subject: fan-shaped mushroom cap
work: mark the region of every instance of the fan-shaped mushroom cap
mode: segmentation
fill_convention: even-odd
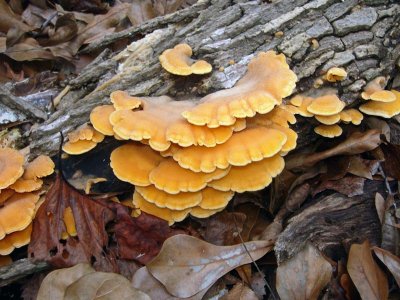
[[[254,191],[262,189],[269,185],[274,177],[281,173],[284,167],[284,160],[279,154],[272,157],[263,159],[263,160],[257,162],[253,162],[245,166],[238,167],[234,166],[232,167],[227,175],[220,179],[211,181],[208,185],[218,190],[225,191],[229,191],[229,190],[241,193],[247,191]]]
[[[157,188],[171,194],[176,194],[180,192],[196,192],[206,187],[208,182],[214,179],[218,179],[224,176],[228,173],[229,169],[217,169],[213,172],[209,173],[194,172],[188,169],[181,168],[178,163],[171,158],[165,159],[155,168],[151,172],[149,177],[151,182]]]
[[[115,110],[114,106],[112,105],[101,105],[103,106],[98,106],[93,109],[90,114],[90,121],[94,128],[101,133],[107,136],[113,136],[114,134],[113,128],[109,120],[110,116]]]
[[[16,193],[5,202],[3,207],[0,210],[0,239],[4,238],[5,235],[16,231],[20,231],[24,229],[31,223],[35,213],[35,205],[39,199],[39,195],[31,193],[21,193],[23,194]]]
[[[205,126],[196,126],[187,122],[180,114],[187,109],[196,105],[193,101],[174,101],[170,98],[166,96],[161,97],[143,98],[143,110],[139,111],[122,110],[112,113],[110,120],[116,133],[124,139],[130,139],[140,141],[144,139],[148,139],[149,145],[154,149],[158,151],[164,151],[168,149],[172,142],[184,147],[195,145],[203,145],[209,147],[213,147],[217,144],[224,143],[232,134],[233,130],[233,126],[226,126],[218,128],[209,128]]]
[[[193,217],[202,218],[206,218],[223,210],[223,208],[219,209],[211,210],[213,209],[204,209],[198,206],[191,209],[190,213]]]
[[[139,193],[135,191],[133,195],[133,204],[142,211],[149,214],[156,216],[167,221],[171,226],[175,222],[181,221],[185,219],[189,213],[191,209],[179,210],[173,210],[166,208],[161,208],[145,200]]]
[[[94,131],[92,127],[86,124],[85,124],[83,125],[82,125],[75,130],[69,133],[68,134],[68,138],[71,143],[78,142],[76,141],[83,140],[92,140],[93,134]]]
[[[342,129],[339,125],[335,124],[333,125],[320,125],[314,128],[314,131],[318,134],[324,137],[333,138],[341,135],[342,133]]]
[[[325,77],[326,80],[330,82],[342,81],[343,80],[347,77],[347,72],[342,68],[334,67],[330,69],[329,69],[326,74]]]
[[[281,149],[281,155],[283,151],[285,153],[286,153],[296,148],[297,144],[297,140],[298,136],[296,132],[293,130],[289,128],[281,126],[276,124],[273,124],[268,127],[280,131],[285,134],[287,138],[285,143],[284,144]]]
[[[202,200],[198,206],[198,208],[204,209],[207,210],[220,210],[226,207],[229,201],[233,198],[234,194],[234,192],[230,191],[222,191],[209,187],[207,187],[201,191],[202,195]],[[193,209],[197,210],[197,207]]]
[[[40,179],[29,179],[19,178],[16,182],[9,186],[9,188],[19,193],[30,192],[39,190],[42,186],[43,185],[43,181]]]
[[[250,123],[254,118],[256,124],[258,124],[263,126],[267,126],[272,123],[271,122],[284,127],[289,127],[289,122],[290,124],[294,124],[296,123],[296,119],[295,115],[291,112],[278,106],[279,107],[276,107],[270,112],[266,114],[259,114],[255,116],[256,117],[250,119]]]
[[[356,109],[350,109],[346,110],[346,112],[350,117],[352,119],[349,121],[355,125],[359,125],[363,119],[363,116],[361,112]]]
[[[7,255],[11,253],[15,248],[19,248],[26,245],[30,242],[30,240],[32,229],[32,222],[29,226],[24,229],[20,231],[18,231],[8,234],[1,240],[0,241],[0,255]]]
[[[136,191],[147,201],[156,205],[161,208],[166,208],[174,210],[182,210],[196,206],[202,201],[202,194],[200,191],[196,192],[183,192],[176,194],[170,194],[158,189],[153,185],[145,187],[135,187],[135,191]]]
[[[187,44],[178,44],[172,49],[168,49],[163,52],[159,58],[161,64],[164,69],[173,74],[178,75],[203,74],[210,73],[212,70],[212,66],[207,62],[203,60],[196,61],[191,59],[192,53],[191,47]]]
[[[307,109],[308,106],[312,103],[313,99],[314,98],[308,97],[304,97],[300,95],[297,95],[291,99],[290,102],[293,106],[297,107],[297,113],[304,117],[311,117],[315,114],[310,113]]]
[[[132,110],[137,108],[141,106],[141,102],[140,98],[132,96],[130,96],[127,92],[118,90],[111,93],[110,96],[111,102],[112,102],[115,109],[116,110]]]
[[[13,189],[7,188],[8,189],[0,190],[0,205],[5,202],[14,194],[15,194],[15,191]]]
[[[325,125],[332,125],[338,123],[341,119],[340,113],[336,114],[328,116],[315,115],[316,120],[317,120],[321,123]]]
[[[352,118],[350,114],[347,111],[349,110],[344,110],[339,113],[340,119],[342,121],[345,123],[347,123],[351,122]]]
[[[183,116],[191,123],[197,125],[206,125],[211,128],[230,125],[234,124],[236,118],[242,118],[251,117],[258,113],[264,114],[272,110],[276,104],[279,104],[283,98],[291,94],[294,88],[297,77],[289,68],[285,61],[283,54],[278,55],[272,51],[265,52],[267,53],[262,52],[249,63],[248,70],[244,77],[237,82],[233,88],[219,91],[208,95],[201,99],[199,104],[193,108],[182,113]]]
[[[37,157],[33,160],[34,161],[29,162],[25,168],[25,170],[23,176],[24,179],[33,179],[45,177],[52,174],[54,171],[55,165],[51,158],[45,155],[41,155]]]
[[[150,173],[163,159],[163,157],[149,147],[138,143],[128,143],[113,150],[110,158],[111,162],[110,164],[116,177],[123,181],[125,181],[138,186],[147,186],[151,184],[149,177]]]
[[[65,208],[63,212],[63,219],[66,230],[69,236],[77,236],[77,233],[75,221],[73,213],[72,208],[68,206],[68,207]]]
[[[369,99],[373,101],[384,102],[392,102],[396,100],[396,97],[394,93],[390,91],[384,90],[380,90],[382,91],[377,91],[373,93],[369,96]]]
[[[68,142],[64,144],[62,148],[64,152],[65,152],[71,155],[77,155],[85,153],[91,150],[96,147],[97,143],[91,140],[78,140],[77,142],[71,143],[73,142]]]
[[[329,116],[337,114],[341,111],[342,111],[345,105],[345,103],[339,99],[336,95],[332,94],[328,95],[322,96],[313,100],[310,105],[307,106],[307,111],[313,114],[318,115],[325,116]]]
[[[376,92],[381,91],[384,89],[384,84],[385,86],[386,81],[385,77],[381,76],[380,76],[378,77],[377,77],[368,83],[364,88],[363,92],[361,93],[361,97],[366,100],[369,100],[371,95],[372,94]]]
[[[23,167],[24,161],[24,156],[14,149],[8,148],[0,148],[0,190],[6,188],[10,185],[14,183],[19,177],[21,177],[24,171]]]
[[[266,157],[271,157],[281,150],[287,139],[286,135],[280,131],[273,129],[262,127],[252,127],[236,133],[225,143],[212,148],[194,146],[186,148],[179,149],[173,154],[173,158],[184,168],[197,172],[213,172],[216,168],[225,169],[230,165],[239,166],[243,166],[255,161],[259,161]]]
[[[385,118],[390,118],[400,113],[400,92],[398,92],[394,90],[390,91],[396,96],[396,100],[392,102],[385,102],[369,101],[359,107],[360,111],[366,114],[370,115],[379,116]]]

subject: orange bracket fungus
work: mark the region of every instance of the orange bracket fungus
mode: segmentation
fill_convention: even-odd
[[[98,143],[102,142],[104,138],[104,134],[98,131],[91,126],[85,124],[78,128],[74,131],[68,134],[69,141],[64,144],[62,148],[64,152],[69,154],[74,155],[82,154],[89,151],[95,147]]]
[[[371,100],[366,103],[361,105],[359,108],[362,112],[369,115],[378,116],[385,118],[390,118],[400,113],[400,92],[393,90],[389,92],[391,92],[395,97],[395,100],[391,102],[383,102],[374,100],[370,97]]]
[[[24,156],[16,150],[9,148],[0,148],[0,190],[6,188],[10,185],[17,181],[18,178],[21,177],[24,171],[23,167],[24,161]]]
[[[347,77],[347,73],[345,69],[336,67],[332,67],[334,68],[329,69],[323,78],[330,82],[342,81],[343,80]]]
[[[396,100],[396,96],[394,95],[393,91],[390,91],[384,90],[384,86],[386,82],[385,77],[381,76],[375,78],[364,87],[364,91],[361,93],[361,97],[365,100],[371,100],[381,102],[392,102]]]
[[[178,44],[172,49],[168,49],[163,52],[159,58],[161,64],[164,69],[173,74],[186,76],[192,74],[206,74],[212,72],[212,66],[207,62],[203,60],[194,60],[190,58],[193,54],[192,49],[188,44]]]

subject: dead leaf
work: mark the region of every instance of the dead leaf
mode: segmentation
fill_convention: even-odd
[[[347,266],[348,272],[358,291],[362,299],[372,300],[387,299],[388,295],[388,282],[385,274],[379,267],[372,257],[370,243],[366,241],[362,244],[353,244],[350,249]]]
[[[232,246],[216,246],[190,236],[184,235],[176,235],[166,240],[158,256],[147,265],[150,273],[164,285],[168,292],[175,296],[184,298],[192,296],[209,287],[227,272],[241,265],[249,263],[260,258],[270,251],[273,246],[270,242],[262,241],[249,242]]]
[[[46,276],[42,282],[37,296],[37,300],[46,300],[63,299],[67,287],[80,278],[85,275],[96,271],[88,264],[81,263],[69,268],[60,269],[53,271]]]
[[[228,294],[222,297],[221,300],[258,300],[258,298],[256,294],[247,286],[242,283],[238,283],[230,290]]]
[[[365,178],[354,176],[347,176],[343,178],[338,180],[328,180],[324,181],[316,187],[313,191],[312,195],[314,196],[317,194],[326,190],[334,190],[349,197],[360,195],[364,194],[364,186]]]
[[[376,256],[382,261],[392,274],[396,281],[398,286],[400,286],[400,258],[396,256],[388,251],[378,247],[375,246],[372,248]]]
[[[83,276],[66,288],[65,293],[65,299],[101,299],[108,300],[121,299],[152,300],[149,296],[143,292],[131,286],[130,281],[121,275],[115,273],[93,272]]]
[[[40,206],[33,224],[33,230],[28,250],[29,257],[39,260],[43,260],[48,262],[57,267],[66,267],[85,262],[94,262],[95,268],[103,270],[118,270],[115,260],[115,255],[111,252],[105,252],[109,238],[105,228],[108,223],[113,220],[115,216],[113,211],[100,201],[91,199],[81,194],[69,185],[58,175],[56,180],[52,187],[47,193],[45,202]],[[66,207],[71,207],[76,225],[77,231],[77,237],[68,237],[64,242],[61,238],[66,229],[62,216]]]
[[[385,213],[385,200],[381,194],[380,193],[376,193],[375,196],[375,205],[379,219],[381,224],[383,224],[383,221]]]
[[[321,152],[309,154],[304,154],[304,153],[291,156],[286,161],[286,168],[290,170],[295,169],[305,170],[306,169],[320,161],[333,156],[342,155],[349,155],[358,154],[372,150],[379,146],[381,142],[380,133],[378,130],[370,130],[362,133],[358,132],[354,133],[343,142],[332,148]]]
[[[0,0],[0,32],[7,33],[9,29],[13,27],[17,27],[21,30],[27,33],[30,29],[30,27],[21,21],[18,15],[15,14],[11,9],[5,0]]]
[[[127,208],[121,205],[113,203],[110,204],[116,212],[115,224],[113,230],[115,235],[115,239],[117,243],[117,249],[118,257],[123,259],[134,260],[143,264],[146,264],[158,254],[165,240],[173,235],[185,233],[183,230],[175,229],[170,228],[165,220],[160,219],[151,215],[143,213],[135,219],[131,217]]]
[[[400,145],[389,144],[385,144],[380,146],[384,154],[385,160],[386,161],[382,162],[382,167],[386,176],[394,178],[398,180],[400,180]]]
[[[347,172],[357,176],[366,178],[372,180],[374,175],[377,173],[380,163],[380,161],[376,160],[370,160],[364,159],[357,155],[358,156],[351,156],[349,161],[349,165],[347,171]]]
[[[365,119],[365,121],[367,124],[369,128],[378,130],[385,136],[386,140],[386,141],[390,142],[390,128],[387,122],[384,120],[380,118],[369,116],[369,117]]]
[[[308,244],[299,252],[294,257],[284,262],[278,266],[276,278],[276,288],[281,299],[306,300],[310,300],[317,299],[321,291],[330,281],[332,274],[332,266],[312,244]]]

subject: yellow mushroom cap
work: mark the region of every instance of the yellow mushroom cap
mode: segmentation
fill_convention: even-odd
[[[37,157],[32,161],[28,163],[25,169],[23,176],[24,179],[33,179],[45,177],[52,174],[54,171],[55,165],[51,158],[45,155],[41,155]]]
[[[355,125],[359,125],[363,119],[363,115],[356,109],[350,109],[346,110],[346,112],[350,117],[352,119],[349,121]]]
[[[104,134],[101,133],[94,129],[93,134],[92,141],[98,143],[102,142],[103,141],[105,137]]]
[[[176,150],[172,157],[184,168],[190,169],[195,172],[213,172],[216,168],[225,169],[230,165],[239,166],[244,166],[254,161],[258,161],[264,158],[273,156],[280,151],[287,140],[287,136],[279,130],[262,127],[253,127],[234,134],[228,141],[223,144],[218,145],[212,148],[193,146]]]
[[[7,255],[11,253],[15,248],[19,248],[28,244],[29,244],[31,236],[32,228],[32,222],[29,226],[24,229],[20,231],[13,232],[9,234],[8,234],[1,240],[0,241],[0,255]]]
[[[77,236],[77,232],[76,228],[75,219],[73,213],[72,208],[68,206],[68,207],[65,208],[63,212],[63,221],[67,232],[69,236]]]
[[[177,194],[169,194],[162,190],[157,189],[154,185],[149,185],[151,186],[143,187],[138,186],[134,188],[145,200],[156,205],[161,208],[166,208],[174,210],[182,210],[196,206],[202,201],[202,195],[200,191],[196,192],[181,192]]]
[[[211,210],[213,209],[204,209],[198,206],[196,207],[195,207],[190,210],[190,214],[194,217],[201,218],[206,218],[223,210],[223,208],[219,209]]]
[[[209,173],[194,172],[188,169],[181,168],[178,163],[171,158],[165,159],[155,168],[151,172],[149,177],[151,183],[155,185],[156,188],[171,194],[176,194],[182,192],[197,192],[205,187],[209,181],[223,177],[228,173],[229,169],[217,169],[213,172]]]
[[[307,111],[315,115],[328,116],[337,114],[344,109],[345,103],[339,99],[336,95],[332,94],[328,95],[322,96],[313,100],[310,105],[307,106]]]
[[[290,102],[290,104],[296,107],[300,107],[302,104],[305,97],[304,97],[300,95],[296,95],[292,97],[289,102]]]
[[[92,127],[86,124],[82,125],[75,130],[69,133],[68,132],[68,137],[69,141],[73,143],[78,141],[81,140],[92,140],[93,135],[93,131],[94,131]]]
[[[233,198],[234,194],[234,192],[230,191],[222,191],[209,187],[207,187],[201,191],[202,195],[202,199],[198,207],[199,208],[207,210],[220,210],[226,207],[229,201]]]
[[[132,110],[140,107],[141,103],[141,102],[140,98],[132,96],[130,96],[127,92],[118,90],[111,93],[110,96],[111,102],[112,102],[115,109],[116,110]]]
[[[85,153],[91,150],[96,147],[97,143],[92,141],[93,140],[78,140],[77,142],[71,143],[73,142],[68,142],[64,144],[62,148],[64,152],[65,152],[71,155],[77,155]]]
[[[392,102],[396,100],[396,96],[393,92],[385,90],[380,90],[382,91],[377,91],[371,94],[369,97],[370,100],[382,102]]]
[[[172,49],[167,49],[160,55],[159,59],[162,67],[170,73],[177,75],[184,75],[182,76],[193,74],[204,74],[212,72],[212,67],[207,61],[201,60],[196,61],[190,58],[192,54],[192,48],[187,44],[178,44]]]
[[[330,82],[342,81],[343,80],[347,77],[347,72],[342,68],[334,67],[330,69],[329,69],[325,76],[325,79]]]
[[[20,231],[24,229],[31,223],[35,213],[35,208],[36,204],[39,199],[39,195],[31,193],[16,193],[7,200],[2,208],[0,208],[0,239],[4,238],[5,235],[16,231]]]
[[[385,118],[390,118],[400,113],[400,92],[398,92],[394,90],[390,91],[396,96],[396,100],[392,102],[387,102],[369,101],[359,107],[360,111],[366,114],[370,115],[379,116]]]
[[[39,190],[42,186],[43,185],[43,181],[42,180],[37,178],[35,179],[29,179],[19,178],[16,182],[9,186],[9,188],[19,193],[30,192]]]
[[[297,114],[298,114],[304,117],[311,117],[315,115],[311,113],[307,110],[307,108],[312,102],[313,100],[313,98],[309,97],[305,97],[298,95],[297,95],[290,100],[290,102],[293,106],[297,107]]]
[[[113,128],[109,120],[110,115],[115,111],[115,109],[113,105],[101,105],[103,106],[98,106],[93,109],[90,114],[90,121],[94,128],[101,133],[107,136],[113,136],[114,134]]]
[[[296,124],[296,119],[295,115],[291,112],[279,106],[277,106],[270,112],[266,114],[258,114],[254,117],[249,120],[251,122],[259,125],[266,126],[270,125],[272,123],[285,127],[289,127],[288,123],[292,124]]]
[[[15,194],[15,191],[13,189],[7,188],[8,189],[0,190],[0,205],[5,202],[14,194]]]
[[[24,161],[24,156],[14,149],[8,148],[0,148],[0,190],[6,188],[10,185],[14,183],[19,177],[21,177],[24,171],[23,167]]]
[[[284,167],[284,159],[278,154],[272,157],[266,158],[257,162],[253,162],[245,166],[238,166],[240,167],[233,166],[227,175],[220,179],[211,181],[208,185],[218,190],[225,191],[232,191],[241,193],[247,191],[254,191],[262,189],[269,185],[274,177],[281,173]]]
[[[211,128],[218,127],[222,125],[226,126],[234,124],[237,118],[242,118],[251,117],[258,113],[264,114],[272,110],[276,104],[279,104],[283,98],[291,94],[294,88],[297,77],[289,68],[282,54],[278,55],[272,51],[258,53],[260,54],[249,63],[248,70],[244,77],[237,82],[233,88],[219,91],[208,95],[201,99],[199,105],[181,114],[192,124],[201,126],[206,125]]]
[[[189,213],[191,209],[181,210],[173,210],[166,208],[161,208],[145,200],[139,193],[135,191],[133,195],[133,204],[142,211],[144,212],[165,220],[171,225],[177,222],[181,221],[185,219]]]
[[[386,82],[385,77],[381,76],[377,77],[371,81],[364,87],[364,91],[361,93],[361,97],[366,100],[369,100],[371,95],[372,94],[379,91],[382,91]]]
[[[232,135],[233,127],[209,128],[205,126],[196,126],[187,122],[180,114],[187,109],[196,105],[193,101],[174,101],[169,97],[163,96],[161,97],[150,97],[142,99],[143,105],[143,110],[139,111],[133,111],[125,110],[117,111],[111,114],[110,120],[116,133],[123,138],[139,141],[146,139],[154,150],[160,151],[164,151],[168,149],[172,142],[184,147],[195,145],[204,145],[211,148],[217,144],[224,143]]]
[[[163,157],[149,147],[138,143],[128,143],[113,150],[110,158],[111,162],[110,164],[116,177],[123,181],[125,181],[138,186],[147,186],[151,184],[149,177],[150,173],[163,159]]]
[[[317,120],[321,123],[325,125],[332,125],[337,123],[341,120],[341,116],[339,112],[338,114],[336,114],[328,116],[315,115],[316,120]]]
[[[346,123],[347,123],[351,122],[352,118],[350,114],[349,115],[348,110],[344,110],[339,113],[340,119],[342,121]]]
[[[318,134],[324,137],[333,138],[341,135],[342,133],[342,129],[339,125],[335,124],[333,125],[320,125],[314,128],[314,131]]]

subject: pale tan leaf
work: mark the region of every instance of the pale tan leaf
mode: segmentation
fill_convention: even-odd
[[[383,221],[385,212],[385,200],[381,194],[380,193],[376,193],[375,198],[375,205],[379,219],[382,225]]]
[[[303,250],[299,252],[292,258],[279,265],[277,270],[276,287],[279,295],[281,299],[302,300],[310,300],[317,299],[321,291],[329,282],[332,275],[332,267],[331,265],[312,244],[307,244]]]
[[[382,271],[374,260],[371,253],[369,241],[366,241],[362,244],[353,244],[350,249],[347,266],[348,272],[363,300],[378,300],[387,299],[388,295],[388,282],[385,273]]]
[[[272,249],[273,243],[266,241],[256,241],[230,246],[216,246],[191,236],[185,235],[176,235],[166,240],[158,256],[150,262],[147,266],[151,274],[165,286],[168,292],[177,297],[187,298],[194,295],[210,286],[226,273],[239,266],[249,263],[262,257]]]
[[[89,264],[81,263],[69,268],[61,269],[56,270],[48,274],[44,279],[41,285],[37,296],[37,300],[55,300],[64,298],[65,291],[67,287],[80,278],[85,275],[96,271]]]
[[[147,300],[151,300],[150,296],[131,286],[130,281],[121,275],[115,273],[93,272],[85,275],[67,287],[64,298],[65,300],[86,299],[96,299],[107,300],[124,299]]]
[[[230,290],[228,294],[221,298],[221,300],[258,300],[258,298],[256,294],[247,286],[242,283],[238,283]]]
[[[362,133],[358,132],[354,133],[344,141],[336,146],[328,150],[316,153],[300,154],[292,156],[286,160],[286,167],[288,170],[297,169],[306,169],[320,161],[333,156],[342,155],[349,155],[358,154],[372,150],[379,146],[381,142],[380,133],[378,130],[370,130]]]
[[[377,257],[383,262],[392,274],[396,281],[398,286],[400,286],[400,258],[396,256],[390,252],[386,250],[382,249],[378,247],[374,247],[372,248]]]

